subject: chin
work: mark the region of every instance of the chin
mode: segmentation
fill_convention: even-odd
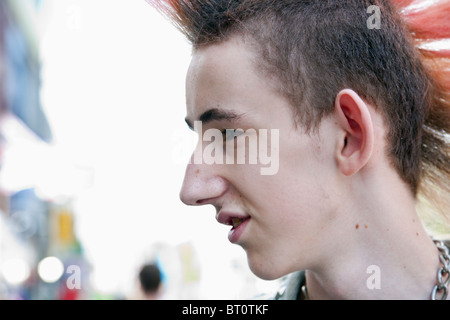
[[[280,265],[270,259],[261,256],[251,255],[247,250],[247,259],[249,267],[253,274],[260,278],[264,280],[274,280],[279,278],[289,273],[290,272],[284,272]]]

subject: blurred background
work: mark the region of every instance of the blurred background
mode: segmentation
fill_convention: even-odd
[[[215,222],[213,208],[190,208],[182,204],[178,197],[186,165],[196,140],[185,124],[184,78],[190,59],[190,46],[178,31],[143,0],[0,0],[0,251],[0,299],[139,299],[147,297],[141,290],[139,274],[145,264],[154,264],[159,271],[158,293],[151,296],[163,299],[242,299],[273,291],[279,285],[279,281],[262,281],[249,272],[244,251],[227,240],[228,228]]]

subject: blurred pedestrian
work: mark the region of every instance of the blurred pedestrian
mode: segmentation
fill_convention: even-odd
[[[160,298],[162,289],[161,280],[161,274],[160,270],[156,264],[150,263],[152,264],[147,264],[142,267],[139,273],[139,280],[141,291],[146,300],[157,300]]]

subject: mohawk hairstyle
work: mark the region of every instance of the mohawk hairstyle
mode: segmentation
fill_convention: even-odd
[[[387,128],[387,152],[394,167],[400,176],[410,187],[414,195],[419,196],[439,211],[444,212],[450,208],[450,50],[425,48],[429,41],[450,38],[450,1],[438,0],[427,6],[414,6],[424,1],[404,0],[146,0],[175,24],[196,49],[223,41],[237,35],[250,40],[251,47],[260,58],[256,69],[273,80],[279,91],[289,99],[296,113],[296,120],[308,131],[317,127],[322,118],[333,112],[335,96],[344,88],[351,88],[376,108],[383,115]],[[377,5],[381,11],[381,29],[369,29],[367,7]]]
[[[242,7],[241,1],[218,1],[210,0],[200,1],[154,0],[146,0],[162,13],[170,18],[175,25],[186,37],[191,44],[195,47],[216,42],[223,41],[226,33],[231,33],[232,26],[238,21],[246,19],[244,17],[239,14],[246,14],[244,10],[240,11],[238,7]]]

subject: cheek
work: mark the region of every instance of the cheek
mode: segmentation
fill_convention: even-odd
[[[332,175],[323,163],[316,158],[311,157],[289,157],[281,162],[279,173],[271,177],[262,177],[254,184],[251,195],[246,199],[252,199],[252,205],[256,210],[261,227],[273,238],[285,241],[285,245],[311,237],[329,220],[332,213],[332,198],[330,194],[332,186]]]
[[[332,179],[332,174],[329,169],[330,166],[318,147],[311,144],[297,145],[297,149],[293,144],[285,143],[280,146],[279,163],[279,169],[276,175],[261,175],[261,165],[244,165],[226,166],[234,169],[229,172],[230,180],[260,217],[270,223],[276,223],[277,228],[298,220],[302,223],[314,212],[320,211],[325,202],[330,198],[327,189]]]
[[[290,199],[300,198],[301,203],[315,202],[323,200],[324,197],[328,199],[329,190],[334,183],[336,172],[336,165],[333,153],[333,148],[331,144],[320,140],[318,137],[306,137],[302,136],[287,141],[282,147],[280,155],[280,168],[279,172],[281,183],[284,185],[282,189],[284,194],[288,194]]]

